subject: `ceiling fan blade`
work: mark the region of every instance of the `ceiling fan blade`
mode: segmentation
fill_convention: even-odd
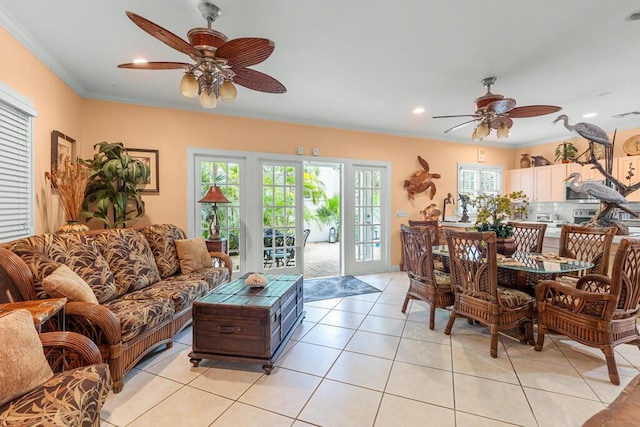
[[[268,93],[286,93],[286,88],[282,84],[272,77],[260,72],[251,69],[243,68],[233,69],[235,76],[232,80],[238,84],[253,90]]]
[[[131,63],[119,64],[118,68],[134,69],[153,70],[158,70],[179,69],[186,68],[191,64],[176,62],[148,62],[146,63]]]
[[[472,115],[466,114],[468,115],[453,115],[437,116],[433,116],[431,117],[435,119],[440,118],[448,118],[467,117],[480,117],[479,115],[475,114],[470,114]]]
[[[448,129],[444,131],[444,133],[448,133],[467,126],[472,123],[480,120],[479,116],[478,118],[465,122]]]
[[[508,112],[512,110],[516,105],[516,101],[512,98],[505,98],[503,99],[497,100],[490,103],[486,106],[486,110],[495,112],[497,114],[503,114]]]
[[[260,38],[238,38],[227,42],[217,49],[215,54],[216,58],[226,59],[228,64],[233,68],[243,68],[261,63],[269,57],[275,48],[275,42],[268,39]]]
[[[200,51],[199,51],[184,40],[171,32],[148,20],[132,12],[128,11],[125,13],[133,22],[150,35],[171,47],[181,52],[191,56],[202,57]]]
[[[535,117],[555,113],[563,108],[557,106],[543,105],[531,105],[527,106],[517,107],[508,112],[509,117],[514,118],[520,118]]]

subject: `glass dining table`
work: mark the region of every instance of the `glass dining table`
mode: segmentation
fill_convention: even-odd
[[[498,279],[499,285],[523,291],[534,296],[534,289],[536,284],[541,280],[553,280],[559,275],[578,272],[592,268],[594,264],[590,262],[558,257],[536,253],[526,252],[516,252],[510,257],[502,257],[498,254]],[[446,270],[449,265],[449,253],[447,245],[437,245],[433,247],[433,255],[443,258]]]

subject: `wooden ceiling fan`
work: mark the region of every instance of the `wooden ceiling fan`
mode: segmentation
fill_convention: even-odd
[[[435,116],[431,118],[440,118],[473,117],[473,119],[450,128],[443,132],[447,133],[465,127],[478,121],[478,125],[471,138],[480,140],[489,135],[491,129],[496,129],[498,138],[506,138],[509,134],[509,130],[513,124],[513,118],[520,118],[535,117],[550,114],[561,110],[561,107],[548,105],[533,105],[517,107],[515,99],[511,98],[505,98],[503,95],[491,93],[491,87],[496,81],[497,77],[487,77],[481,81],[487,90],[486,94],[475,99],[476,110],[474,114]]]
[[[207,21],[207,28],[194,27],[187,34],[188,42],[160,26],[130,11],[126,12],[127,16],[138,26],[152,36],[169,46],[189,56],[193,62],[138,62],[119,64],[119,68],[147,70],[185,69],[180,86],[183,95],[189,97],[200,96],[200,103],[205,108],[215,108],[217,97],[222,98],[226,103],[235,101],[237,94],[235,84],[254,90],[267,93],[285,93],[287,88],[271,76],[246,67],[259,64],[267,59],[275,49],[275,43],[269,39],[249,37],[230,40],[222,33],[211,28],[213,22],[221,15],[221,11],[214,3],[202,2],[199,6],[202,15]]]

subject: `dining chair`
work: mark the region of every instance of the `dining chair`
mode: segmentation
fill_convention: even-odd
[[[442,229],[440,228],[438,220],[409,220],[409,226],[421,227],[425,227],[429,228],[431,236],[432,245],[435,246],[440,244],[440,240]],[[448,272],[448,266],[445,261],[445,260],[438,256],[433,256],[434,268],[438,271],[444,272]]]
[[[454,302],[454,298],[449,275],[443,272],[435,270],[432,251],[433,241],[433,235],[430,227],[414,227],[401,225],[401,232],[406,270],[409,278],[409,287],[401,311],[405,314],[409,300],[416,299],[427,302],[430,308],[429,327],[432,331],[435,326],[435,308],[443,308],[451,306]]]
[[[490,354],[493,359],[497,357],[498,332],[518,328],[520,342],[533,344],[533,298],[521,291],[498,286],[497,268],[496,237],[495,232],[459,231],[445,228],[444,232],[448,246],[452,288],[454,292],[454,304],[450,314],[450,318],[444,332],[449,336],[457,316],[489,326],[491,334]]]
[[[547,223],[526,223],[510,221],[509,220],[508,225],[512,226],[514,231],[513,237],[515,238],[517,249],[517,251],[542,253],[545,232],[547,227]]]
[[[640,347],[640,335],[636,326],[640,300],[640,241],[636,240],[622,239],[616,253],[611,277],[599,274],[585,275],[578,280],[575,288],[569,287],[557,281],[547,280],[540,282],[535,291],[538,315],[538,335],[535,350],[542,351],[546,333],[551,331],[560,333],[587,346],[601,348],[606,358],[610,381],[616,385],[620,384],[615,358],[614,346],[624,343],[632,343]]]
[[[608,273],[610,250],[616,231],[616,227],[593,227],[563,224],[561,230],[559,249],[559,256],[563,257],[572,258],[593,263],[595,266],[590,269],[564,275],[557,280],[567,285],[575,286],[578,278],[588,274],[598,274],[607,275]]]

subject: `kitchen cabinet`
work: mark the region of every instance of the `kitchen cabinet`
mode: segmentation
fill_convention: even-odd
[[[576,172],[581,175],[581,181],[601,181],[605,180],[605,178],[598,169],[593,168],[593,165],[589,164],[583,165],[576,163],[568,163],[567,166],[567,176],[571,174]],[[614,159],[613,164],[612,171],[612,175],[616,177],[617,169],[617,159]],[[602,165],[603,160],[599,161]]]
[[[558,164],[547,166],[537,167],[533,168],[534,174],[534,196],[532,201],[541,202],[565,201],[565,188],[564,181],[567,175],[567,164]]]
[[[521,169],[516,169],[508,171],[509,173],[508,191],[511,192],[518,191],[522,191],[532,200],[535,195],[534,190],[534,168],[525,168]]]

